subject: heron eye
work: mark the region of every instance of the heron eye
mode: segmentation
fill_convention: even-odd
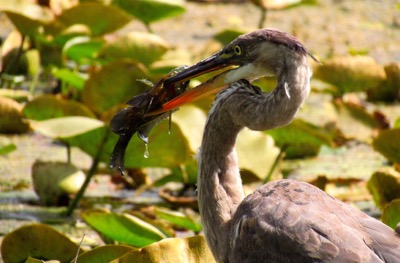
[[[237,44],[234,48],[234,51],[236,55],[241,55],[242,54],[242,50],[240,46],[238,45]]]

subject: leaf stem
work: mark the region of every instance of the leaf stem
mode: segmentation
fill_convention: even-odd
[[[88,172],[87,173],[86,178],[82,186],[79,191],[75,197],[71,202],[65,213],[66,216],[71,216],[73,212],[84,195],[85,192],[91,180],[97,169],[98,165],[100,162],[100,157],[102,153],[106,141],[107,141],[109,134],[109,129],[107,129],[102,141],[100,145],[99,146],[97,154],[93,159],[92,164]]]

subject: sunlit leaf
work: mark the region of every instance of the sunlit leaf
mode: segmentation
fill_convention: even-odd
[[[59,21],[67,26],[70,26],[76,24],[82,24],[88,26],[92,32],[93,36],[97,36],[112,32],[122,27],[131,21],[131,17],[121,10],[115,7],[94,2],[90,2],[86,3],[82,3],[64,11],[58,18]]]
[[[374,199],[375,203],[380,209],[384,209],[386,205],[390,203],[393,200],[400,198],[400,177],[399,173],[391,169],[386,169],[375,172],[368,182],[368,189],[372,195]]]
[[[5,155],[10,153],[17,149],[17,146],[15,144],[11,143],[10,144],[2,145],[0,145],[0,155]]]
[[[203,236],[198,236],[200,235],[187,238],[171,238],[165,239],[138,250],[129,252],[128,254],[113,262],[124,263],[132,262],[139,263],[158,263],[162,258],[162,262],[187,263],[214,263],[215,261],[211,253]]]
[[[381,218],[384,223],[388,225],[394,229],[396,229],[396,228],[400,221],[400,199],[396,199],[392,201],[383,209],[382,218]]]
[[[366,141],[370,140],[376,129],[379,128],[378,122],[375,119],[363,106],[352,103],[344,102],[340,100],[336,100],[332,103],[337,113],[337,117],[335,121],[336,125],[343,134],[345,136],[348,138],[354,138]]]
[[[0,133],[21,133],[26,132],[30,129],[28,123],[23,120],[22,112],[22,106],[17,102],[13,100],[8,98],[0,97]]]
[[[365,91],[376,86],[385,80],[386,75],[383,66],[379,65],[373,58],[362,56],[349,56],[347,57],[336,57],[323,62],[323,65],[317,67],[314,73],[314,77],[323,80],[336,86],[337,90],[334,95],[341,95],[348,92]]]
[[[86,177],[83,172],[71,164],[59,162],[46,162],[36,161],[32,167],[32,178],[34,189],[40,199],[41,205],[54,206],[62,204],[64,195],[77,193],[83,184]]]
[[[41,224],[34,224],[30,225],[24,226],[13,231],[5,236],[2,241],[1,254],[3,261],[9,263],[19,263],[24,262],[30,257],[40,259],[48,259],[59,260],[62,262],[69,262],[74,258],[78,250],[78,246],[66,237],[49,226]]]
[[[23,113],[25,117],[30,119],[39,121],[49,119],[70,116],[81,116],[91,118],[95,118],[95,115],[83,104],[76,101],[63,99],[57,96],[51,95],[41,95],[36,97],[31,101],[26,104],[23,110]]]
[[[278,129],[267,131],[267,134],[271,135],[274,139],[277,146],[284,149],[287,158],[298,158],[312,156],[318,154],[319,150],[322,145],[330,145],[332,142],[332,136],[328,132],[323,129],[305,121],[300,119],[295,119],[292,123],[285,127]]]
[[[118,104],[124,104],[134,96],[145,91],[148,88],[138,82],[138,79],[146,78],[147,74],[146,70],[142,65],[130,60],[121,60],[112,62],[103,67],[100,71],[92,73],[86,82],[82,94],[82,101],[96,113],[101,114]]]
[[[71,85],[79,90],[83,89],[85,83],[88,78],[89,77],[85,74],[65,68],[58,68],[54,67],[51,71],[54,77],[69,85]]]
[[[86,117],[78,116],[72,116],[70,117],[64,117],[52,119],[41,121],[31,121],[31,125],[33,129],[49,137],[54,138],[66,138],[75,136],[86,133],[104,126],[103,122],[96,119]]]
[[[400,127],[392,129],[386,130],[381,131],[377,137],[373,140],[373,146],[375,150],[379,152],[383,155],[388,159],[396,163],[400,163]]]
[[[169,49],[161,58],[150,65],[149,67],[150,73],[156,75],[160,75],[162,76],[167,74],[172,70],[185,65],[189,65],[193,64],[191,59],[192,55],[188,50],[184,49],[175,48],[173,49]]]
[[[164,208],[156,207],[155,209],[155,213],[158,217],[168,221],[176,225],[195,232],[196,233],[200,232],[202,230],[202,226],[200,222],[195,222],[192,218],[185,214],[180,212],[176,211],[169,210]]]
[[[81,64],[96,58],[99,51],[104,44],[104,40],[100,39],[93,39],[86,36],[79,36],[74,38],[73,38],[66,42],[63,48],[62,53],[65,57],[76,61]]]
[[[160,240],[166,237],[159,229],[132,215],[124,213],[120,214],[109,212],[102,210],[93,210],[85,210],[81,215],[84,220],[87,223],[102,234],[113,240],[120,242],[124,244],[128,244],[137,247],[142,247]]]
[[[169,46],[165,40],[158,36],[154,34],[147,33],[141,32],[131,32],[114,39],[101,50],[98,57],[109,61],[112,60],[117,60],[123,58],[130,58],[134,60],[139,61],[147,66],[156,61],[168,50]]]
[[[78,257],[77,262],[82,263],[88,263],[107,262],[111,262],[111,261],[119,258],[131,251],[136,250],[136,248],[130,246],[122,245],[107,245],[98,247],[83,253]]]
[[[137,0],[133,1],[129,0],[113,0],[112,4],[117,6],[142,21],[143,23],[148,24],[152,23],[156,21],[176,16],[181,14],[185,12],[184,1],[180,0]]]
[[[244,29],[232,28],[228,28],[230,29],[225,29],[221,31],[214,35],[214,39],[215,39],[223,44],[224,46],[228,44],[239,36],[249,32],[252,30],[248,29]]]

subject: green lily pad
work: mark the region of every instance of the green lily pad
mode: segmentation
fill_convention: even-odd
[[[71,117],[65,117],[40,121],[31,121],[31,125],[33,129],[47,136],[55,139],[58,138],[68,138],[87,133],[91,131],[105,126],[103,122],[92,118],[77,116],[73,116]]]
[[[215,39],[224,45],[224,46],[228,44],[239,36],[250,32],[254,30],[247,29],[233,28],[229,28],[221,31],[216,34],[215,34],[213,38]]]
[[[284,149],[286,155],[285,157],[290,159],[297,158],[313,156],[317,155],[321,146],[324,145],[330,145],[332,142],[332,136],[328,132],[321,128],[305,121],[300,119],[295,119],[292,123],[285,127],[265,132],[273,137],[277,146]]]
[[[26,104],[23,110],[24,117],[34,120],[38,120],[38,121],[56,118],[70,116],[79,116],[91,118],[95,118],[95,114],[89,110],[84,104],[71,100],[66,100],[61,98],[57,96],[46,94],[48,95],[41,95],[36,97],[31,101]]]
[[[176,225],[195,232],[196,233],[200,232],[202,230],[202,226],[200,222],[195,222],[194,219],[185,214],[181,212],[169,210],[165,208],[155,207],[155,212],[156,216],[160,218],[168,221]]]
[[[129,252],[135,250],[137,250],[133,247],[124,245],[107,245],[98,247],[83,253],[77,258],[77,262],[82,263],[90,263],[107,262],[111,262],[111,261],[119,258],[125,255]]]
[[[17,149],[17,146],[15,144],[11,143],[10,144],[2,145],[0,143],[0,155],[5,155],[10,153]]]
[[[22,106],[17,102],[13,100],[8,98],[0,97],[0,133],[23,133],[29,131],[29,124],[24,121],[22,114]]]
[[[396,163],[400,163],[400,127],[396,128],[381,131],[377,137],[373,140],[373,146],[375,150],[379,152],[383,155],[388,159]]]
[[[147,66],[156,61],[169,49],[169,45],[165,40],[158,36],[154,34],[147,33],[141,32],[131,32],[124,35],[118,37],[112,40],[112,42],[104,46],[104,47],[99,54],[99,58],[104,59],[108,61],[112,60],[116,60],[124,58],[129,58],[140,62]]]
[[[105,5],[100,3],[94,2],[88,2],[86,3],[82,3],[71,8],[63,11],[61,15],[56,19],[60,22],[64,24],[68,27],[75,24],[82,24],[87,26],[91,31],[93,36],[98,36],[110,33],[124,26],[132,20],[132,18],[124,12],[118,8],[109,5]]]
[[[132,215],[124,213],[122,214],[118,214],[101,210],[93,210],[84,211],[81,215],[85,222],[102,234],[113,240],[136,247],[142,247],[153,243],[166,237],[159,229]]]
[[[101,39],[93,39],[86,36],[79,36],[72,38],[66,42],[63,48],[62,52],[63,56],[68,58],[74,60],[80,64],[85,64],[85,63],[95,59],[97,57],[98,53],[102,47],[105,43],[105,41]]]
[[[49,206],[54,206],[62,204],[66,195],[77,193],[84,183],[86,177],[84,173],[69,163],[53,162],[44,162],[36,161],[32,167],[32,178],[34,189],[40,199],[41,204]]]
[[[391,169],[385,169],[376,172],[372,175],[369,181],[367,186],[374,199],[375,203],[379,208],[383,210],[386,206],[388,204],[393,200],[400,198],[400,177],[399,173]]]
[[[187,238],[171,238],[165,239],[143,248],[133,251],[118,259],[118,263],[128,263],[132,262],[139,263],[157,263],[161,260],[163,262],[186,263],[214,263],[215,261],[211,253],[203,236],[199,235]]]
[[[145,91],[149,87],[145,87],[136,80],[146,78],[147,72],[143,65],[131,60],[119,60],[110,63],[103,67],[100,71],[92,73],[86,83],[82,92],[82,102],[90,108],[96,113],[100,115],[114,106],[118,104],[124,104],[134,96]]]
[[[68,262],[74,259],[78,250],[78,246],[66,237],[47,225],[39,224],[34,224],[30,225],[24,226],[6,235],[2,241],[1,254],[3,261],[9,263],[19,263],[24,262],[30,257],[38,259],[49,260],[49,259],[56,260],[63,262]]]
[[[383,209],[382,217],[381,218],[384,223],[388,225],[394,229],[396,229],[400,221],[400,199],[396,199],[392,201]]]
[[[345,57],[336,57],[323,62],[323,65],[317,67],[314,73],[314,77],[323,80],[336,86],[337,90],[334,94],[339,96],[349,92],[364,91],[375,87],[383,81],[385,80],[386,76],[383,66],[377,64],[373,58],[364,56],[349,56]]]
[[[65,68],[61,68],[54,67],[51,71],[52,75],[56,78],[60,80],[68,85],[72,86],[78,90],[82,90],[87,79],[88,79],[88,75],[77,71],[73,71],[69,69]]]
[[[180,0],[137,0],[133,1],[127,0],[113,0],[112,4],[119,7],[125,11],[132,15],[146,24],[150,24],[156,21],[176,16],[181,14],[185,12],[184,1]]]

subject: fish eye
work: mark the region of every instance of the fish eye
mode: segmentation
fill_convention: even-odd
[[[237,55],[241,55],[242,54],[242,50],[240,46],[239,45],[235,45],[234,48],[234,53]]]

